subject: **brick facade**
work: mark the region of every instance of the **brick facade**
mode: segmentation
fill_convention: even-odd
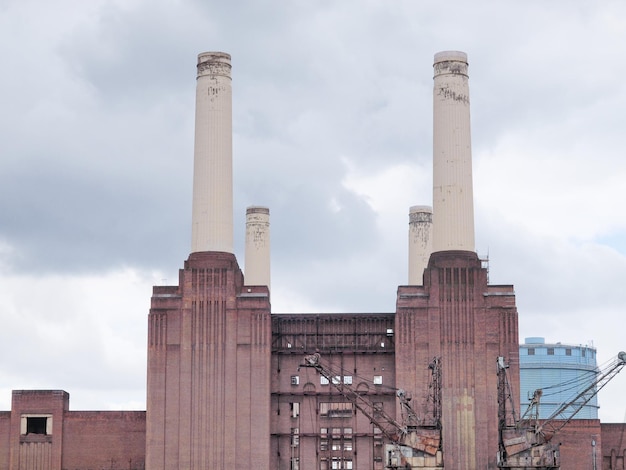
[[[58,390],[18,390],[13,392],[12,411],[0,413],[0,468],[11,470],[80,470],[93,469],[112,470],[116,469],[145,470],[145,446],[146,426],[145,411],[69,411],[69,393]]]
[[[602,467],[598,466],[603,470],[622,470],[626,469],[626,424],[622,423],[607,423],[601,425],[602,448]]]
[[[304,355],[317,352],[337,377],[396,419],[401,419],[395,392],[399,387],[410,392],[416,411],[421,415],[428,392],[428,365],[435,355],[441,357],[443,384],[443,452],[446,468],[494,468],[497,445],[497,403],[496,358],[503,355],[510,366],[509,376],[513,390],[519,390],[519,369],[517,315],[513,286],[488,286],[487,273],[474,252],[441,252],[432,255],[421,286],[399,286],[396,313],[314,314],[270,314],[269,293],[266,287],[246,286],[234,255],[223,253],[192,253],[180,273],[179,286],[155,286],[149,318],[147,412],[69,411],[69,395],[62,391],[13,391],[12,412],[0,412],[0,468],[12,470],[159,469],[222,469],[323,470],[335,468],[383,469],[387,458],[383,439],[375,423],[370,422],[313,369],[302,367]],[[598,420],[577,420],[567,425],[557,436],[561,444],[562,468],[570,470],[596,468],[623,469],[625,424],[601,425]]]
[[[146,466],[151,469],[248,469],[255,465],[259,470],[269,468],[269,452],[270,343],[271,335],[269,293],[266,287],[244,287],[242,273],[233,254],[220,252],[191,253],[180,273],[180,286],[155,288],[149,317]]]
[[[513,286],[489,286],[487,279],[487,272],[474,252],[449,251],[432,253],[422,286],[401,286],[398,291],[396,328],[398,335],[396,370],[397,380],[418,396],[424,396],[427,383],[424,367],[435,356],[441,356],[443,384],[443,428],[444,462],[456,469],[494,468],[498,441],[497,418],[497,384],[495,366],[497,357],[503,356],[509,364],[512,390],[519,390],[519,363],[517,319]]]

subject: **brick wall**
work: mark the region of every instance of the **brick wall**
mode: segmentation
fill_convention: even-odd
[[[145,466],[145,446],[146,426],[145,411],[77,411],[65,413],[63,438],[64,444],[62,470],[82,470],[87,468],[108,469],[143,470]]]
[[[603,470],[624,470],[626,467],[626,423],[607,423],[601,425],[602,447],[602,466],[597,466]]]
[[[564,470],[574,470],[601,469],[602,441],[599,420],[585,419],[571,421],[555,435],[553,439],[557,439],[561,444],[560,454],[561,456],[561,468]]]
[[[131,470],[145,470],[146,413],[142,411],[69,411],[69,394],[61,390],[13,390],[12,408],[10,412],[0,412],[0,469],[21,470],[83,470],[87,469],[110,470],[120,469]],[[40,426],[31,426],[27,420],[39,420]]]
[[[9,451],[10,423],[11,413],[7,411],[2,411],[0,414],[0,469],[9,468]]]

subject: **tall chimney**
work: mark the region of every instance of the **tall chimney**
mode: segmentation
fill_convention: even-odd
[[[232,178],[232,100],[230,55],[222,52],[205,52],[198,55],[196,98],[192,219],[192,253],[209,251],[233,253],[233,201]]]
[[[430,255],[432,251],[432,208],[429,206],[411,206],[409,213],[409,271],[408,285],[423,285],[423,274],[424,270],[427,266]]]
[[[433,252],[454,250],[475,251],[474,232],[473,199],[472,168],[470,126],[470,110],[467,55],[463,52],[453,51],[438,52],[434,58],[433,181]]]
[[[246,209],[246,229],[245,252],[245,284],[250,286],[255,285],[260,285],[270,287],[270,236],[269,209],[265,207],[251,206]]]

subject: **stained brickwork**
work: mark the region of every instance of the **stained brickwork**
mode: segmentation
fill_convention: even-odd
[[[382,435],[376,432],[375,426],[315,370],[302,366],[305,355],[318,352],[326,367],[333,371],[334,381],[353,388],[381,409],[395,416],[395,403],[396,399],[394,314],[364,314],[331,314],[273,315],[272,320],[272,370],[271,465],[271,469],[312,468],[320,469],[351,468],[382,469],[385,459]]]
[[[179,287],[155,288],[149,318],[147,423],[147,464],[149,469],[232,469],[256,467],[260,470],[269,467],[269,440],[270,350],[271,332],[269,294],[266,287],[243,287],[243,276],[233,254],[220,252],[191,253],[180,275]]]
[[[603,470],[622,470],[626,469],[626,424],[622,423],[608,423],[601,425],[602,451],[602,466],[597,466]]]
[[[513,390],[519,390],[519,364],[517,314],[512,286],[488,286],[487,272],[474,252],[448,251],[432,254],[425,274],[423,286],[401,286],[398,290],[396,326],[397,335],[396,356],[396,380],[419,396],[425,395],[428,382],[426,366],[436,356],[441,357],[443,385],[442,427],[445,465],[457,469],[495,468],[495,459],[498,439],[497,420],[497,385],[495,364],[498,356],[504,356],[510,365],[511,386]]]

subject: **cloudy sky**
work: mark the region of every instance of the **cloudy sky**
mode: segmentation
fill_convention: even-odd
[[[477,251],[489,259],[491,283],[515,285],[522,337],[543,336],[547,341],[596,346],[601,364],[625,349],[624,320],[626,309],[626,117],[626,4],[621,1],[590,2],[573,0],[443,2],[423,0],[267,1],[169,0],[0,0],[0,410],[10,410],[11,389],[62,388],[71,394],[71,409],[145,409],[146,326],[152,284],[176,284],[178,270],[189,253],[196,55],[202,51],[223,51],[232,54],[236,253],[243,267],[245,206],[265,205],[271,208],[273,312],[394,312],[397,286],[407,283],[408,208],[415,204],[432,204],[432,61],[438,50],[461,50],[469,53]],[[626,376],[623,372],[600,393],[602,421],[624,421],[626,410]]]

